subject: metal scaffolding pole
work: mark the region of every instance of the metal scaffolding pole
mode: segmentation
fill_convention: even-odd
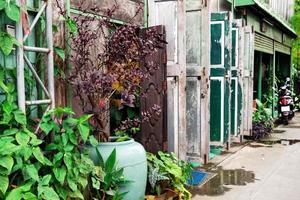
[[[23,45],[19,45],[16,49],[17,55],[17,79],[17,85],[18,103],[19,109],[25,113],[25,87],[24,68],[24,58],[23,60],[24,52]],[[23,44],[23,36],[22,23],[22,19],[21,17],[19,23],[16,24],[16,40],[21,44]],[[20,0],[16,3],[18,3],[20,7]]]
[[[52,0],[43,0],[43,2],[38,10],[38,11],[30,26],[30,32],[23,36],[23,23],[22,18],[16,25],[16,38],[21,45],[16,48],[17,52],[17,77],[18,99],[18,104],[20,109],[25,113],[26,109],[26,106],[38,105],[45,104],[49,105],[45,112],[50,108],[55,108],[55,101],[54,78],[53,45],[52,20]],[[25,80],[24,73],[25,63],[28,66],[33,75],[37,82],[41,87],[43,91],[49,99],[41,99],[31,100],[33,99],[26,100]],[[37,23],[44,15],[46,19],[46,40],[47,44],[46,47],[29,46],[25,46],[25,43]],[[35,70],[34,64],[26,57],[25,52],[31,52],[42,53],[47,55],[47,59],[45,59],[46,69],[48,82],[46,87],[43,81]],[[21,8],[27,5],[22,5],[23,0],[18,0],[18,4]]]
[[[55,101],[54,76],[53,51],[53,44],[52,25],[52,0],[47,0],[46,15],[46,25],[47,23],[46,29],[46,33],[48,48],[49,50],[47,63],[48,75],[48,89],[50,94],[51,104],[51,108],[54,108],[55,106]]]

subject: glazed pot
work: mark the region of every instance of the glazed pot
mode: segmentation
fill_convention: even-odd
[[[146,152],[144,148],[140,143],[136,142],[132,139],[121,142],[109,142],[101,143],[96,147],[99,151],[105,162],[113,150],[116,149],[116,158],[117,162],[116,163],[118,168],[124,168],[124,174],[125,178],[132,182],[121,188],[121,192],[128,192],[124,199],[127,200],[137,200],[144,199],[146,187],[147,179],[147,163]],[[91,150],[91,157],[96,163],[98,160],[95,150]]]

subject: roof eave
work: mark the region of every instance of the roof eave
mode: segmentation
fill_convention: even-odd
[[[297,33],[295,31],[286,20],[283,19],[272,10],[273,9],[268,8],[268,5],[264,3],[259,0],[248,0],[238,1],[236,0],[234,1],[235,7],[252,6],[256,5],[257,6],[265,12],[278,23],[284,27],[294,38],[298,37]]]

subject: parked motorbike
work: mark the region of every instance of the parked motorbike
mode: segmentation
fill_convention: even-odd
[[[281,117],[281,121],[286,125],[288,124],[288,120],[293,118],[294,116],[294,101],[293,101],[290,83],[290,79],[288,77],[284,85],[280,87],[279,94],[279,109],[278,109],[280,117]]]

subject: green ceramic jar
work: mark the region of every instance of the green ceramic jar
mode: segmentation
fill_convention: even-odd
[[[124,168],[124,175],[126,179],[132,181],[132,182],[128,184],[123,188],[121,188],[122,192],[124,191],[128,191],[124,199],[127,200],[140,200],[144,199],[146,187],[147,179],[147,165],[146,152],[144,148],[140,143],[136,142],[132,139],[131,140],[120,142],[112,142],[100,143],[97,147],[105,162],[108,157],[115,148],[116,152],[117,168]],[[97,156],[95,151],[91,151],[91,158],[97,162]]]

